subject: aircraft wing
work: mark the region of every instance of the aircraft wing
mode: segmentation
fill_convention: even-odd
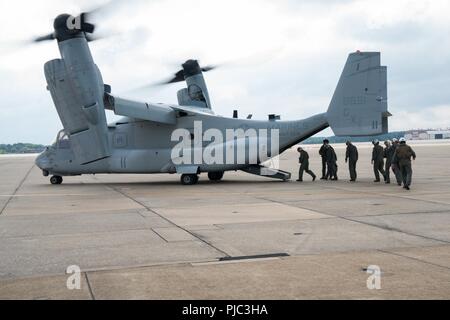
[[[214,113],[211,109],[195,107],[185,106],[171,106],[173,105],[169,106],[174,110],[193,114],[214,115]]]
[[[166,105],[160,104],[153,104],[138,102],[121,98],[115,97],[109,94],[105,94],[105,108],[114,111],[115,114],[125,116],[132,118],[146,120],[165,124],[174,125],[176,122],[176,114],[175,110]]]
[[[185,106],[179,106],[160,104],[138,102],[117,97],[115,97],[109,94],[105,94],[105,108],[114,111],[115,114],[125,116],[132,118],[172,125],[176,124],[177,112],[183,112],[194,115],[200,114],[207,115],[214,115],[213,111],[209,109]]]

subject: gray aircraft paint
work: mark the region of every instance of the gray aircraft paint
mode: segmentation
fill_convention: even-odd
[[[111,148],[107,138],[107,123],[103,103],[104,85],[100,72],[94,63],[86,38],[74,38],[58,43],[62,59],[53,60],[46,63],[44,68],[49,91],[50,91],[59,116],[67,133],[70,135],[71,145],[74,151],[75,161],[80,164],[88,163],[111,155]]]
[[[380,65],[380,53],[374,52],[367,52],[363,53],[357,52],[350,55],[345,66],[332,99],[327,115],[331,127],[336,135],[365,136],[375,135],[381,133],[386,133],[388,129],[387,119],[390,115],[387,109],[387,68]]]
[[[104,84],[100,73],[92,58],[86,39],[82,37],[59,42],[61,59],[51,61],[46,64],[45,71],[49,88],[62,123],[70,138],[70,144],[62,148],[58,141],[36,159],[36,164],[47,173],[60,176],[101,173],[187,173],[182,168],[178,168],[172,163],[171,152],[177,142],[170,139],[174,130],[181,128],[193,130],[195,121],[201,121],[204,131],[213,128],[219,130],[225,136],[226,129],[278,129],[280,138],[279,151],[268,156],[274,157],[300,142],[330,126],[337,135],[347,135],[352,136],[381,134],[387,132],[387,106],[386,67],[380,67],[380,54],[372,52],[368,53],[359,52],[350,54],[327,112],[303,120],[293,121],[262,121],[226,118],[215,115],[211,109],[206,86],[202,75],[196,75],[189,83],[200,84],[207,101],[207,107],[193,104],[185,106],[144,103],[123,99],[107,94],[104,104]],[[208,165],[203,163],[195,167],[195,172],[188,173],[241,170],[253,173],[259,170],[252,170],[249,163],[235,163],[219,165]],[[117,114],[125,116],[121,121],[107,125],[104,108],[112,110]]]

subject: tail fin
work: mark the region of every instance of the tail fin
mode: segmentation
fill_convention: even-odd
[[[357,52],[349,55],[342,74],[330,104],[327,114],[328,122],[336,136],[368,136],[382,134],[388,132],[388,118],[391,114],[387,111],[387,67],[380,66],[380,52]]]

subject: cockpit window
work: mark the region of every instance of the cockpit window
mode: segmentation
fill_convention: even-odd
[[[68,134],[63,130],[58,133],[57,138],[56,145],[58,149],[70,149],[70,142]]]

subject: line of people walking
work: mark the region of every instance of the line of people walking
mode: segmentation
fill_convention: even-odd
[[[406,138],[394,139],[391,141],[387,139],[384,143],[385,147],[383,148],[378,140],[373,140],[373,146],[371,164],[372,162],[375,178],[374,183],[381,183],[380,173],[386,184],[390,184],[390,170],[394,173],[397,184],[407,190],[410,190],[412,179],[412,160],[416,160],[416,154],[412,148],[406,144]],[[329,140],[325,139],[319,151],[322,161],[322,175],[321,180],[327,180],[338,181],[338,174],[337,156],[335,150],[330,144]],[[351,141],[346,141],[346,152],[345,161],[348,165],[351,182],[356,182],[357,178],[357,163],[359,158],[358,149]],[[309,155],[302,147],[298,147],[298,151],[300,155],[299,160],[300,165],[299,172],[299,177],[297,181],[302,182],[304,173],[305,172],[311,176],[314,182],[317,176],[309,169]]]

